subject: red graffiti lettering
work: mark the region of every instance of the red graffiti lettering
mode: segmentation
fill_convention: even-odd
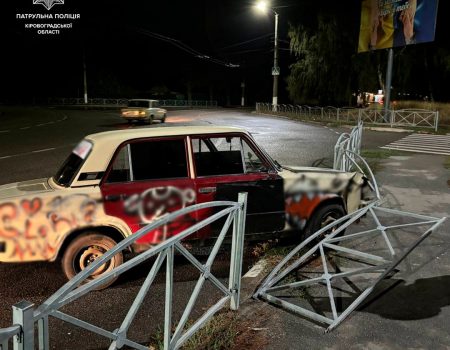
[[[16,205],[13,203],[6,203],[1,205],[0,206],[0,218],[2,225],[0,227],[0,236],[6,238],[12,238],[17,236],[21,233],[9,225],[17,218],[18,214]],[[1,227],[3,225],[3,230]]]
[[[31,200],[25,200],[21,201],[21,206],[27,215],[27,216],[31,217],[35,215],[41,208],[42,206],[42,202],[40,198],[35,198],[30,201]]]

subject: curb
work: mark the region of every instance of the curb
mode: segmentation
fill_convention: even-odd
[[[241,285],[241,304],[252,298],[254,293],[256,289],[261,283],[266,276],[264,272],[267,265],[267,261],[263,258],[257,262],[242,278]]]

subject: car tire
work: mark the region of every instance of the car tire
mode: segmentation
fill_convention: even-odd
[[[339,204],[325,204],[317,209],[313,214],[309,221],[305,230],[304,238],[307,238],[319,230],[332,222],[337,220],[342,217],[346,215],[345,209]],[[333,231],[328,231],[324,233],[324,234],[317,238],[317,240],[324,239],[322,238]],[[340,235],[341,235],[345,232],[343,231]]]
[[[166,114],[164,114],[162,120],[161,118],[161,123],[165,123],[166,119]]]
[[[69,245],[65,251],[62,260],[62,268],[66,276],[69,280],[71,279],[85,268],[96,259],[114,247],[118,243],[110,237],[94,232],[90,232],[75,238]],[[99,277],[104,273],[109,271],[119,266],[123,263],[123,255],[121,251],[115,255],[110,261],[101,266],[101,267],[85,280],[84,284]],[[103,289],[114,283],[117,277],[96,288],[98,290]]]
[[[150,125],[152,125],[154,120],[154,116],[152,114],[149,118],[148,123]]]

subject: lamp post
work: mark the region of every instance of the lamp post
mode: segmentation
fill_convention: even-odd
[[[278,80],[280,73],[280,69],[278,65],[278,18],[279,14],[271,7],[270,7],[266,1],[260,1],[254,6],[258,11],[265,13],[270,10],[274,15],[275,19],[274,38],[274,61],[272,69],[273,83],[273,97],[272,99],[273,111],[277,111],[278,99]]]

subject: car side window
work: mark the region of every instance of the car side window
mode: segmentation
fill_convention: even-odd
[[[130,143],[122,148],[117,155],[112,166],[106,181],[108,183],[147,180],[177,178],[188,178],[188,169],[186,155],[186,151],[184,139],[172,139],[170,140],[154,140]]]
[[[133,180],[140,180],[163,179],[172,178],[188,178],[188,170],[185,145],[184,139],[172,139],[170,140],[156,140],[131,143],[130,146]]]
[[[197,176],[230,175],[267,171],[266,167],[258,156],[247,143],[247,142],[240,137],[236,136],[230,136],[228,137],[213,137],[193,138],[192,142],[195,165]]]

